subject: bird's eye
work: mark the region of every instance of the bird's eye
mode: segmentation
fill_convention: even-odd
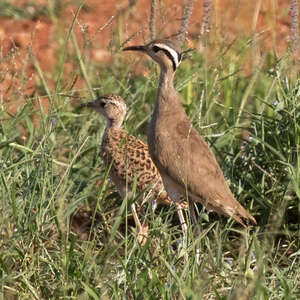
[[[157,46],[153,46],[153,48],[152,48],[155,53],[159,51],[161,49]]]
[[[100,104],[100,105],[103,109],[105,106],[105,102],[101,101]]]
[[[178,60],[180,63],[183,59],[182,54],[178,53]]]

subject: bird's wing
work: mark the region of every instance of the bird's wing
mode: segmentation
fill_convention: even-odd
[[[158,204],[169,205],[173,204],[171,200],[164,189],[161,177],[149,154],[148,145],[139,139],[129,134],[124,130],[110,130],[107,135],[107,139],[102,148],[102,155],[107,166],[111,164],[111,174],[115,181],[121,181],[130,188],[131,188],[135,179],[138,191],[143,191],[150,187],[153,192]],[[187,207],[187,202],[182,201],[181,205],[185,210]]]
[[[137,184],[141,189],[145,184],[145,186],[153,181],[157,180],[159,176],[158,172],[150,157],[147,144],[135,137],[129,134],[124,130],[110,130],[107,135],[107,140],[102,147],[102,154],[106,159],[106,165],[112,163],[112,169],[120,179],[125,180],[130,184],[132,184],[136,176]]]
[[[166,143],[161,147],[163,155],[160,155],[159,162],[162,166],[164,171],[170,178],[179,184],[184,186],[190,196],[194,197],[199,201],[216,212],[231,216],[239,215],[245,218],[249,218],[255,223],[254,219],[236,200],[230,190],[224,177],[220,167],[214,155],[202,137],[188,121],[182,120],[170,125],[168,129],[163,132],[164,136],[159,142]],[[237,216],[236,220],[242,224]]]

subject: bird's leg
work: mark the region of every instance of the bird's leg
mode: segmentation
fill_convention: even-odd
[[[180,204],[175,203],[177,212],[180,222],[183,234],[184,235],[186,236],[187,234],[187,225],[185,221],[184,215],[183,214],[182,209]]]
[[[133,204],[135,203],[131,204],[131,209],[134,220],[136,225],[137,231],[137,237],[138,241],[142,246],[146,243],[146,239],[148,235],[148,233],[149,227],[147,222],[145,221],[144,220],[142,225],[137,214],[135,204]]]
[[[179,203],[175,202],[177,212],[180,222],[182,230],[183,236],[183,246],[185,259],[188,261],[187,248],[188,235],[187,234],[187,225],[183,214],[181,205]]]
[[[196,240],[200,235],[201,232],[200,227],[198,223],[197,218],[195,212],[194,205],[193,201],[189,199],[189,203],[190,217],[191,215],[192,222],[195,226],[195,232],[194,236]],[[199,264],[200,262],[200,241],[197,241],[196,246],[196,263]]]

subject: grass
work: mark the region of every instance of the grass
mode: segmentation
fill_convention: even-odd
[[[176,87],[184,97],[183,104],[194,125],[204,136],[215,152],[232,190],[240,202],[257,218],[258,226],[245,231],[231,220],[208,213],[199,205],[199,222],[202,229],[200,239],[201,265],[195,264],[195,242],[191,226],[186,244],[183,240],[174,208],[158,208],[155,212],[149,203],[146,214],[150,225],[150,235],[145,246],[139,245],[128,206],[133,199],[121,199],[109,182],[99,154],[99,146],[104,124],[99,116],[79,109],[79,103],[91,98],[91,94],[115,92],[123,95],[129,105],[125,128],[145,141],[145,130],[151,114],[157,86],[157,69],[149,60],[145,64],[150,71],[148,76],[137,75],[129,66],[137,60],[120,54],[117,49],[113,54],[114,65],[99,65],[84,56],[74,34],[65,31],[65,43],[59,43],[58,56],[59,64],[50,78],[58,81],[53,91],[48,84],[49,74],[45,74],[34,56],[30,57],[40,77],[37,96],[24,98],[24,105],[14,114],[9,113],[2,103],[0,113],[1,122],[0,135],[0,234],[0,299],[212,299],[300,299],[300,227],[300,153],[300,77],[290,75],[293,64],[288,56],[279,60],[270,53],[262,57],[255,71],[249,76],[243,74],[246,58],[253,48],[241,37],[224,55],[221,45],[213,61],[196,51],[181,65],[176,76]],[[88,88],[77,91],[68,88],[70,75],[64,73],[63,63],[72,61],[74,71],[82,74]],[[51,99],[49,111],[45,111],[42,101],[44,95]],[[10,101],[14,101],[16,96],[12,93]],[[61,28],[56,33],[62,36]],[[101,80],[96,74],[101,73]]]

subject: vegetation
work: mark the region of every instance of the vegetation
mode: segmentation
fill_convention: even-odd
[[[176,87],[183,97],[183,103],[190,118],[212,147],[237,198],[256,218],[258,225],[245,230],[231,220],[208,213],[198,204],[199,220],[202,231],[200,238],[201,265],[195,263],[195,241],[190,226],[187,241],[182,241],[182,235],[174,207],[154,209],[153,204],[146,205],[151,234],[143,247],[138,243],[128,205],[136,199],[121,199],[107,180],[107,171],[103,167],[98,149],[104,124],[98,114],[79,109],[79,104],[99,93],[118,93],[126,99],[128,110],[125,128],[143,140],[155,99],[158,77],[156,66],[147,60],[143,63],[149,72],[147,76],[140,75],[131,68],[140,58],[122,55],[119,44],[120,36],[112,30],[112,65],[103,65],[89,60],[86,49],[80,46],[70,26],[69,31],[57,30],[58,39],[64,40],[58,43],[57,56],[58,64],[53,74],[46,75],[31,52],[29,60],[33,62],[40,79],[34,97],[24,96],[25,104],[14,114],[9,113],[2,103],[0,113],[0,299],[235,299],[300,299],[300,107],[300,79],[290,53],[280,59],[269,53],[264,55],[248,74],[245,70],[249,56],[253,54],[255,43],[252,39],[241,38],[226,48],[220,45],[216,47],[214,59],[209,58],[207,52],[193,51],[181,65],[176,76]],[[87,88],[75,91],[70,84],[69,74],[63,69],[67,61],[84,80]],[[46,96],[51,106],[47,112],[42,104]],[[47,82],[50,78],[55,81],[55,88],[50,88]],[[30,79],[22,77],[23,84]]]

